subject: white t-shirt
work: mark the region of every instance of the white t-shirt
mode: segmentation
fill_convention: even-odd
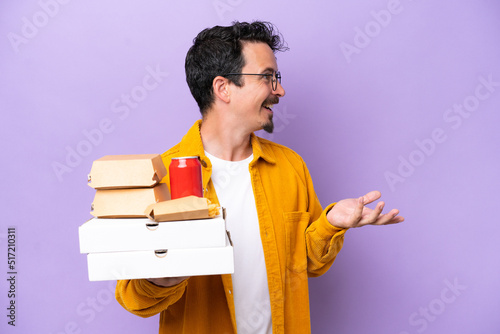
[[[249,164],[253,160],[253,155],[242,161],[226,161],[215,157],[205,152],[212,164],[212,180],[221,206],[226,208],[226,222],[227,228],[231,235],[234,247],[235,272],[232,276],[237,328],[238,334],[272,334],[272,324],[268,283],[256,205],[250,177]]]

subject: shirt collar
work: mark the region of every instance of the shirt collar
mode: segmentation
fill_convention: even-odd
[[[202,161],[209,160],[205,155],[200,133],[200,127],[203,120],[197,120],[183,138],[180,144],[180,154],[183,156],[200,156]],[[262,145],[264,140],[252,133],[250,138],[253,151],[254,158],[251,164],[255,163],[260,158],[264,159],[267,163],[275,164],[276,160],[275,156],[271,149],[268,145]]]
[[[262,145],[263,141],[263,139],[257,136],[253,133],[251,135],[251,143],[253,151],[254,158],[253,162],[258,160],[260,158],[264,159],[267,162],[271,164],[275,164],[276,162],[276,158],[274,153],[269,146],[270,145]]]

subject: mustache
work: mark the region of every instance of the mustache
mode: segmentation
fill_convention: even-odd
[[[279,102],[279,98],[275,96],[269,98],[264,101],[263,105],[270,104],[278,104]]]

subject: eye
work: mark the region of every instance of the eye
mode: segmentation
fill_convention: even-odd
[[[274,74],[262,74],[263,79],[264,79],[268,82],[272,79],[273,75]]]

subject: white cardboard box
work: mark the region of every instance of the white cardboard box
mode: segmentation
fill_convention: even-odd
[[[228,236],[226,234],[226,245],[222,247],[182,249],[176,249],[149,251],[135,251],[96,253],[88,254],[89,281],[151,278],[207,275],[226,274],[230,274],[234,272],[234,263],[233,248]]]
[[[116,218],[112,219],[96,218],[91,219],[79,227],[80,253],[93,253],[127,251],[145,251],[159,249],[167,249],[171,250],[185,248],[226,247],[226,227],[224,218],[220,216],[214,218],[194,220],[159,222],[155,222],[147,218]]]

